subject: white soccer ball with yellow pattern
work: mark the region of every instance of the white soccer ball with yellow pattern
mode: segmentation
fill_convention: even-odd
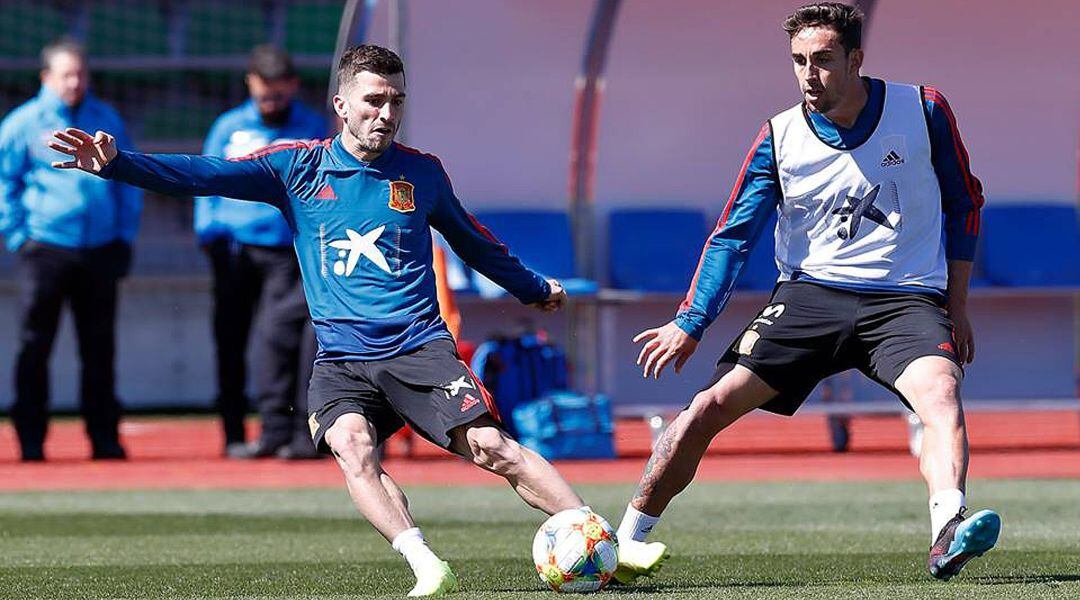
[[[534,539],[532,552],[537,572],[541,581],[557,592],[583,593],[596,591],[604,587],[611,579],[618,563],[618,543],[614,531],[605,519],[585,508],[564,510],[550,517],[539,529]]]

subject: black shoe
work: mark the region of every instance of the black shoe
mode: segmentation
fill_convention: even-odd
[[[276,455],[279,459],[288,460],[311,460],[323,458],[325,457],[318,452],[312,443],[302,443],[291,443],[281,447],[277,450]]]
[[[241,441],[239,442],[230,442],[226,444],[223,453],[224,457],[229,458],[246,458],[247,448],[247,444]]]
[[[21,448],[21,462],[44,462],[45,458],[43,448],[39,447],[29,448],[23,447],[25,448]]]
[[[273,457],[283,445],[269,445],[259,441],[245,444],[228,454],[229,458],[244,460]]]
[[[118,443],[95,447],[92,452],[92,460],[127,460],[127,455],[125,449]]]

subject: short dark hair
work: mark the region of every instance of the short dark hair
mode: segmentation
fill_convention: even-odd
[[[802,30],[809,27],[830,27],[839,34],[840,42],[847,52],[861,47],[864,14],[858,7],[837,2],[820,2],[802,6],[783,21],[783,28],[791,39]]]
[[[348,48],[342,55],[337,67],[337,79],[339,85],[352,80],[357,74],[366,71],[383,76],[404,73],[404,66],[399,56],[389,49],[375,45],[365,44]]]
[[[43,47],[40,54],[41,66],[43,70],[49,69],[51,61],[59,54],[73,54],[85,62],[86,56],[86,52],[84,46],[73,37],[64,36],[49,43]]]
[[[266,81],[276,81],[295,78],[297,74],[292,59],[286,51],[272,44],[264,44],[254,47],[250,55],[248,71]]]

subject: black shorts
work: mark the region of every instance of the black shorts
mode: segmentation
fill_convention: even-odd
[[[872,293],[843,290],[807,282],[780,282],[768,304],[733,343],[718,362],[717,369],[707,388],[713,385],[736,364],[745,366],[780,394],[764,405],[763,410],[792,416],[822,379],[839,372],[854,368],[886,387],[910,407],[893,385],[910,362],[925,356],[944,356],[960,366],[955,353],[952,334],[953,325],[943,306],[930,297],[914,293]]]
[[[458,355],[453,340],[437,339],[403,355],[384,360],[366,361],[335,361],[319,362],[314,365],[308,393],[309,425],[315,446],[322,452],[331,453],[324,439],[327,431],[340,416],[350,413],[363,415],[374,427],[379,445],[407,423],[414,431],[443,448],[450,446],[449,430],[488,414],[499,420],[497,411],[488,392]]]

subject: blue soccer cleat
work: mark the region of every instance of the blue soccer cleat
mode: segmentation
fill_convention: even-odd
[[[965,519],[962,510],[945,525],[929,552],[928,569],[933,577],[942,580],[947,580],[959,573],[968,561],[985,553],[995,546],[1001,530],[1001,517],[992,510],[982,510]]]

